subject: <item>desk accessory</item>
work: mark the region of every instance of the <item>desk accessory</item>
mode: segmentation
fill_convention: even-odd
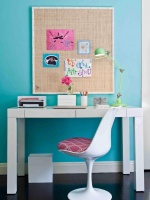
[[[107,105],[107,98],[103,98],[99,97],[97,98],[93,98],[93,106],[100,105]]]
[[[81,106],[87,106],[87,96],[81,96]]]
[[[120,68],[109,54],[111,53],[108,51],[106,51],[102,48],[97,48],[94,53],[95,53],[95,57],[100,58],[106,57],[106,58],[108,57],[114,64],[119,71],[120,73],[120,81],[119,88],[116,101],[115,103],[110,106],[114,106],[118,107],[116,106],[121,106],[125,107],[127,105],[123,103],[122,104],[121,96],[122,96],[121,92],[122,86],[122,75],[124,71],[124,69]]]
[[[59,95],[56,97],[58,97],[57,101],[57,105],[60,106],[76,106],[76,95]]]
[[[46,96],[18,96],[17,103],[17,104],[19,108],[30,107],[39,107],[37,108],[41,107],[44,108],[42,107],[46,107]]]
[[[81,106],[87,106],[88,104],[88,97],[87,99],[88,95],[88,92],[86,91],[82,91],[81,93],[80,91],[81,97]]]
[[[97,98],[93,98],[93,106],[96,106],[96,108],[109,108],[110,107],[107,103],[107,98],[103,98],[99,97]]]

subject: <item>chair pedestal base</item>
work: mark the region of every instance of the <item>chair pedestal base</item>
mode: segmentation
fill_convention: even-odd
[[[96,188],[89,189],[85,188],[81,188],[79,189],[78,189],[71,191],[68,195],[69,200],[110,200],[112,199],[112,195],[108,192],[104,190]]]

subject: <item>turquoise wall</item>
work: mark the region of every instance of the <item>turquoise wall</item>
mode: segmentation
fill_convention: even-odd
[[[17,96],[26,95],[32,95],[32,29],[32,15],[31,10],[32,6],[45,6],[84,7],[114,7],[114,60],[126,70],[123,78],[123,86],[122,91],[123,97],[123,101],[129,105],[137,106],[141,106],[141,0],[124,1],[112,0],[83,0],[79,2],[75,0],[71,0],[69,4],[67,0],[52,1],[44,0],[38,0],[18,1],[6,0],[1,2],[0,11],[0,153],[0,163],[5,163],[7,160],[7,108],[17,106]],[[77,136],[83,136],[92,137],[100,120],[98,119],[32,119],[30,120],[26,119],[26,161],[29,153],[35,153],[40,152],[47,153],[52,152],[54,155],[54,161],[58,162],[61,161],[77,161],[77,159],[57,152],[57,144],[59,141],[68,137]],[[108,154],[104,156],[101,160],[121,161],[122,155],[121,119],[116,119],[113,127],[112,136],[112,148]],[[47,103],[49,106],[56,105],[56,95],[47,95]],[[109,103],[115,102],[116,92],[114,94],[100,96],[107,97]],[[92,106],[92,98],[100,95],[89,95],[88,104]],[[117,89],[118,81],[117,72],[115,75],[115,92]],[[131,135],[131,148],[133,145],[133,133]],[[79,95],[77,95],[77,102],[80,103]],[[131,151],[131,159],[133,159],[133,151]],[[132,133],[132,122],[130,128]]]

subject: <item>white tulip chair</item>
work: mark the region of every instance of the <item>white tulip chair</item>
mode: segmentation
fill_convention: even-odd
[[[68,154],[72,156],[79,157],[84,159],[87,167],[87,174],[88,172],[87,181],[87,186],[86,188],[82,188],[76,189],[72,191],[68,194],[68,198],[71,200],[111,200],[112,196],[109,192],[102,189],[97,188],[93,188],[92,181],[92,169],[94,161],[98,158],[106,154],[110,150],[111,146],[111,130],[119,107],[111,107],[106,113],[102,119],[99,125],[93,138],[94,139],[82,138],[72,138],[59,142],[58,147],[59,151]]]

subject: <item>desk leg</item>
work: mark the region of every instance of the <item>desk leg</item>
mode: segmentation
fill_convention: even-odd
[[[17,119],[15,118],[8,118],[7,121],[7,194],[15,194],[17,191]]]
[[[122,120],[122,134],[123,132],[122,136],[123,154],[123,174],[130,174],[130,145],[129,140],[130,142],[129,133],[129,118],[127,117],[123,117]]]
[[[135,190],[138,191],[144,191],[144,154],[143,137],[143,117],[135,117],[134,120],[135,142],[135,165],[134,163],[135,170],[134,174],[135,186]]]
[[[18,176],[24,176],[25,174],[25,119],[23,118],[19,118],[18,120],[18,124],[17,128],[18,132]]]

